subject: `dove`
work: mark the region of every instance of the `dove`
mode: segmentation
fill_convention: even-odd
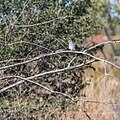
[[[72,51],[76,50],[75,46],[76,48],[76,46],[74,42],[70,40],[67,42],[69,43],[68,48]]]

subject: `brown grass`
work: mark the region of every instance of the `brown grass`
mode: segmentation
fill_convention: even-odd
[[[92,69],[86,70],[86,79],[90,77],[90,76],[94,76],[91,79],[91,84],[85,88],[85,91],[87,95],[86,99],[93,101],[99,101],[107,103],[108,102],[119,102],[120,104],[120,92],[119,94],[120,89],[119,84],[120,86],[120,70],[118,70],[114,68],[111,71],[110,65],[108,68],[107,76],[104,75],[104,68],[103,64],[99,62],[100,63],[95,63],[94,66],[96,67],[96,71],[90,70]],[[97,103],[99,104],[94,103],[90,103],[86,105],[86,109],[90,112],[90,116],[92,117],[92,120],[97,119],[98,117],[105,120],[116,120],[117,117],[120,117],[120,116],[117,115],[117,112],[120,112],[120,107],[119,105],[103,104]],[[116,109],[113,108],[116,107]]]
[[[81,108],[87,111],[88,115],[90,116],[92,120],[119,120],[120,116],[120,79],[120,70],[113,68],[112,70],[110,66],[108,66],[107,73],[109,75],[105,76],[104,73],[104,66],[101,62],[98,62],[93,64],[93,65],[96,69],[96,71],[91,70],[93,69],[88,69],[84,72],[86,73],[84,77],[85,81],[86,80],[91,78],[91,82],[90,85],[85,88],[83,92],[84,93],[86,94],[85,100],[89,100],[94,102],[80,102],[78,104],[79,108],[77,112],[69,111],[66,112],[66,115],[62,114],[62,116],[58,119],[63,120],[87,120],[87,118],[83,111],[81,111]],[[117,103],[115,104],[107,104],[108,103]],[[97,102],[99,103],[95,103],[94,101],[99,101]],[[101,104],[104,103],[107,103],[105,104]],[[98,102],[102,102],[102,103],[100,103]],[[80,99],[82,99],[81,97]]]

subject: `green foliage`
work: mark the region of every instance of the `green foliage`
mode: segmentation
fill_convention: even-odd
[[[102,25],[105,27],[109,28],[109,31],[110,29],[112,35],[114,36],[115,35],[119,35],[119,31],[117,31],[119,27],[120,15],[119,16],[120,11],[119,7],[120,5],[119,0],[117,0],[113,2],[109,0],[99,0],[101,1],[97,0],[92,0],[94,1],[94,5],[96,10],[95,11],[96,13],[95,14],[99,19],[100,20]]]
[[[56,0],[33,0],[35,1],[27,0],[28,1],[22,0],[2,0],[0,3],[0,12],[1,16],[0,21],[0,61],[9,60],[1,64],[1,66],[12,64],[20,62],[21,58],[25,59],[29,59],[39,55],[54,52],[60,49],[68,49],[68,40],[72,39],[72,40],[76,42],[81,49],[83,48],[83,41],[85,38],[90,36],[100,28],[101,26],[97,17],[95,14],[95,3],[93,3],[89,0],[78,0],[74,2],[67,6],[66,5],[66,0],[60,3]],[[23,65],[19,66],[9,69],[3,71],[3,75],[14,75],[18,76],[27,77],[43,72],[62,68],[67,67],[69,62],[76,56],[76,58],[72,64],[73,65],[81,64],[90,59],[90,58],[83,55],[63,54],[59,55],[56,55],[44,58],[30,64]],[[60,73],[54,74],[37,79],[36,82],[37,82],[50,88],[51,89],[71,95],[72,97],[76,97],[80,95],[80,91],[87,85],[87,83],[83,83],[82,79],[82,75],[86,67]],[[32,94],[34,97],[38,95],[44,99],[46,106],[49,104],[56,104],[61,107],[66,105],[70,105],[66,98],[62,99],[58,103],[60,96],[56,97],[56,95],[46,93],[46,91],[41,89],[40,90],[32,85],[27,83],[19,87],[15,88],[18,93],[12,92],[17,96],[22,96],[23,98],[26,96],[29,98]],[[2,85],[1,88],[7,85],[14,83],[16,80],[8,81],[8,83]],[[6,92],[5,96],[6,96],[11,92]],[[16,59],[13,61],[8,61],[11,59]],[[47,111],[47,106],[43,108]],[[95,50],[92,54],[96,54]],[[8,100],[10,98],[5,98]]]

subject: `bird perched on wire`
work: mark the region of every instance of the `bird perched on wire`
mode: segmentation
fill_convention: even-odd
[[[69,40],[68,43],[69,43],[68,48],[72,51],[76,50],[76,44],[71,40]]]

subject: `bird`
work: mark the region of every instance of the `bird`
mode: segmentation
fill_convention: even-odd
[[[69,43],[68,48],[72,51],[76,50],[76,44],[71,40],[69,40],[68,43]]]

